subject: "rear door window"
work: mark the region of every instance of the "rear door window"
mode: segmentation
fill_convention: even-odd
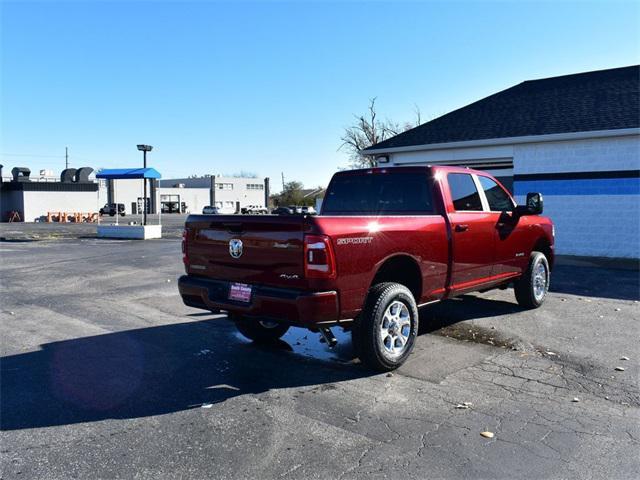
[[[456,173],[449,173],[447,177],[454,208],[457,211],[482,211],[483,209],[481,199],[475,183],[471,175],[470,174]]]
[[[479,179],[486,196],[491,211],[501,212],[513,210],[513,204],[509,195],[495,181],[488,177],[478,176]]]
[[[386,173],[337,175],[331,182],[323,203],[322,215],[382,215],[405,214],[428,214],[433,213],[433,207],[428,174],[386,172]]]

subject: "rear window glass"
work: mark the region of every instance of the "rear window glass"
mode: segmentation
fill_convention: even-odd
[[[377,173],[370,174],[338,175],[333,179],[325,196],[322,210],[322,214],[341,215],[361,215],[424,214],[433,212],[431,193],[427,174],[405,173]]]
[[[448,174],[447,178],[455,211],[482,211],[483,209],[479,193],[478,192],[474,181],[470,174]]]

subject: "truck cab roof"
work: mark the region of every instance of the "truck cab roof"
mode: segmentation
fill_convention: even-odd
[[[417,166],[414,165],[410,166],[400,166],[378,167],[359,169],[347,170],[338,172],[333,176],[344,175],[374,174],[399,173],[403,172],[407,173],[440,172],[471,173],[481,175],[487,175],[487,173],[482,171],[473,169],[468,167],[441,165],[433,165]]]

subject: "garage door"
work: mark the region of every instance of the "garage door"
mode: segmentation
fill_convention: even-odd
[[[494,159],[481,159],[449,160],[440,162],[436,161],[428,162],[433,165],[442,165],[467,167],[488,172],[496,178],[513,194],[513,158],[496,158]],[[426,165],[423,163],[402,163],[402,165]]]

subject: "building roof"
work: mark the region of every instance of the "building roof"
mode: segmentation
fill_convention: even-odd
[[[157,179],[161,178],[161,174],[153,168],[129,168],[127,169],[104,169],[96,174],[96,178],[115,179],[137,179],[148,178]]]
[[[365,149],[363,153],[385,149],[443,143],[553,134],[636,128],[640,127],[640,65],[526,81],[454,111]]]
[[[308,189],[302,189],[303,198],[314,197],[321,196],[319,195],[324,195],[326,189],[323,187],[316,187],[318,188]]]

